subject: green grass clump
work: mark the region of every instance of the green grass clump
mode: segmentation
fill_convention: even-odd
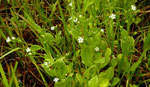
[[[149,73],[150,69],[150,51],[150,32],[149,19],[148,12],[149,14],[148,0],[141,1],[135,0],[75,0],[6,0],[2,1],[0,0],[0,5],[3,9],[0,9],[0,49],[1,47],[0,54],[0,86],[11,87],[28,87],[32,86],[39,87],[139,87],[144,86],[146,87],[150,85]]]

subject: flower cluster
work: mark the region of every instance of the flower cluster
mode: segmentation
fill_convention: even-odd
[[[73,16],[74,17],[71,17],[67,20],[73,20],[74,23],[80,23],[80,22],[77,17]],[[82,15],[79,15],[79,18],[82,18]]]
[[[72,21],[77,22],[79,20],[76,18]]]
[[[31,53],[31,49],[28,47],[27,46],[26,52],[30,54],[29,55],[33,54]]]
[[[50,62],[44,62],[45,67],[46,66],[50,65]]]
[[[72,17],[74,18],[70,17],[69,20],[72,20],[72,18],[74,23],[78,22],[79,24],[78,18]]]
[[[7,43],[11,41],[11,40],[15,40],[16,38],[15,37],[9,38],[11,37],[7,37],[6,41]]]

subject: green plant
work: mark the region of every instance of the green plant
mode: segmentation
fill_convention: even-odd
[[[141,25],[145,19],[142,19],[140,15],[141,11],[136,7],[137,3],[140,5],[137,0],[133,0],[129,2],[129,0],[66,0],[22,0],[9,0],[5,1],[0,1],[0,4],[3,3],[7,6],[2,11],[7,14],[0,16],[0,34],[1,52],[0,60],[2,60],[0,64],[0,69],[1,75],[0,79],[6,87],[17,86],[28,86],[26,79],[30,79],[31,84],[28,85],[35,86],[43,86],[50,87],[48,86],[63,87],[106,87],[110,86],[112,87],[116,86],[118,87],[123,86],[130,87],[139,86],[144,83],[141,79],[134,81],[134,79],[144,77],[145,81],[145,83],[149,84],[149,79],[143,75],[147,75],[138,67],[149,68],[150,62],[150,58],[148,58],[149,52],[150,34],[148,30],[149,28],[148,21],[146,25]],[[6,64],[9,72],[9,67],[11,67],[11,74],[3,69],[2,63],[5,62],[9,64]],[[27,71],[19,77],[14,74],[19,72],[20,67]],[[7,62],[12,57],[16,61],[20,61],[15,63],[15,67],[9,65],[13,61]],[[18,79],[22,79],[22,84],[19,84]],[[133,59],[136,55],[139,59]],[[135,48],[140,45],[141,49]],[[19,67],[17,70],[17,66]]]

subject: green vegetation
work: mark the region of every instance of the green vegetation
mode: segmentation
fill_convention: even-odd
[[[149,17],[150,9],[150,0],[0,0],[0,69],[0,87],[150,87],[150,26],[150,15]]]

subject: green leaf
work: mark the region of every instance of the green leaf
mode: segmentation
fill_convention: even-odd
[[[43,40],[46,41],[48,41],[49,42],[54,40],[54,38],[52,34],[50,33],[43,33],[45,34],[41,35]]]
[[[92,78],[91,78],[89,82],[88,80],[88,87],[98,87],[98,77],[96,76]]]
[[[81,53],[82,61],[86,66],[90,66],[92,64],[93,60],[93,55],[92,50],[90,46],[87,46],[81,50]]]
[[[42,48],[41,46],[37,45],[33,45],[29,48],[32,49],[30,50],[34,52]]]
[[[106,78],[110,80],[113,78],[114,74],[114,68],[110,67],[104,72],[102,72],[99,74],[100,78]]]
[[[100,76],[99,81],[99,87],[107,87],[109,83],[109,79],[107,78],[101,78]]]
[[[54,61],[54,60],[50,54],[44,54],[45,61],[47,61],[51,63],[55,62]]]
[[[150,33],[148,33],[146,38],[144,42],[144,49],[146,50],[150,50]]]
[[[66,75],[69,71],[69,68],[65,63],[63,60],[58,60],[54,62],[52,66],[53,68],[54,71],[55,69],[56,74],[59,78],[63,78],[66,77],[65,73]]]
[[[105,62],[105,58],[103,57],[101,58],[99,58],[94,61],[94,63],[104,63]]]
[[[135,71],[137,67],[138,67],[141,62],[142,61],[137,61],[136,63],[132,64],[131,69],[130,67],[129,71]]]
[[[84,0],[84,11],[86,11],[89,6],[93,4],[95,0]]]
[[[81,74],[77,73],[76,76],[76,77],[81,85],[82,83],[83,85],[84,79]]]
[[[22,48],[16,48],[14,49],[13,49],[10,51],[1,56],[0,59],[1,59],[13,52],[18,50]]]
[[[49,69],[49,67],[47,67],[43,66],[43,67],[46,72],[46,74],[47,72],[49,76],[56,76],[56,74],[55,70]]]
[[[143,20],[139,17],[136,17],[135,23],[138,24]]]
[[[89,72],[95,72],[95,74],[97,69],[96,65],[92,65],[94,66],[91,66],[87,69],[86,70],[83,75],[83,77],[87,78],[87,79],[92,75],[94,74]]]
[[[104,76],[110,80],[113,78],[114,74],[114,68],[110,67],[106,70],[105,74],[106,72],[106,76]]]
[[[127,57],[124,56],[124,58],[122,54],[120,54],[117,56],[118,62],[118,63],[123,62],[120,64],[120,68],[123,70],[127,70],[130,66],[130,64],[127,58]]]
[[[9,87],[8,79],[6,77],[5,73],[1,64],[0,62],[0,70],[1,76],[3,80],[3,84],[7,87]]]
[[[70,76],[69,76],[65,79],[63,79],[60,83],[59,81],[56,83],[55,83],[54,87],[72,87],[73,86],[72,82],[74,82],[73,78]]]
[[[100,44],[102,42],[101,39],[101,35],[102,34],[98,33],[93,37],[93,40],[96,41],[92,44]]]
[[[14,70],[12,66],[11,65],[12,73],[11,80],[9,85],[11,86],[9,87],[12,87],[13,79],[14,77],[14,80],[16,87],[19,87],[19,84],[17,78],[15,74],[18,64],[18,62],[16,62],[15,65]]]
[[[134,38],[129,36],[127,31],[123,29],[121,31],[121,46],[123,54],[129,54],[134,52]]]
[[[99,77],[104,78],[105,78],[106,74],[105,72],[100,72]]]
[[[121,80],[117,77],[113,78],[113,80],[111,86],[115,87],[114,86]]]
[[[105,52],[105,57],[109,57],[111,54],[111,49],[109,48],[107,48]]]
[[[111,62],[111,67],[116,67],[117,63],[117,59],[112,59]]]
[[[80,33],[76,30],[74,29],[72,29],[72,30],[68,32],[76,39],[78,39]]]
[[[102,68],[106,66],[109,62],[111,53],[111,49],[109,48],[107,48],[105,52],[105,62],[100,65],[100,68]]]
[[[105,62],[105,58],[100,56],[102,55],[99,53],[95,55],[95,59],[94,63],[104,63]]]
[[[86,40],[88,44],[94,46],[92,45],[96,43],[92,43],[94,42],[93,37],[88,37],[88,39]]]

